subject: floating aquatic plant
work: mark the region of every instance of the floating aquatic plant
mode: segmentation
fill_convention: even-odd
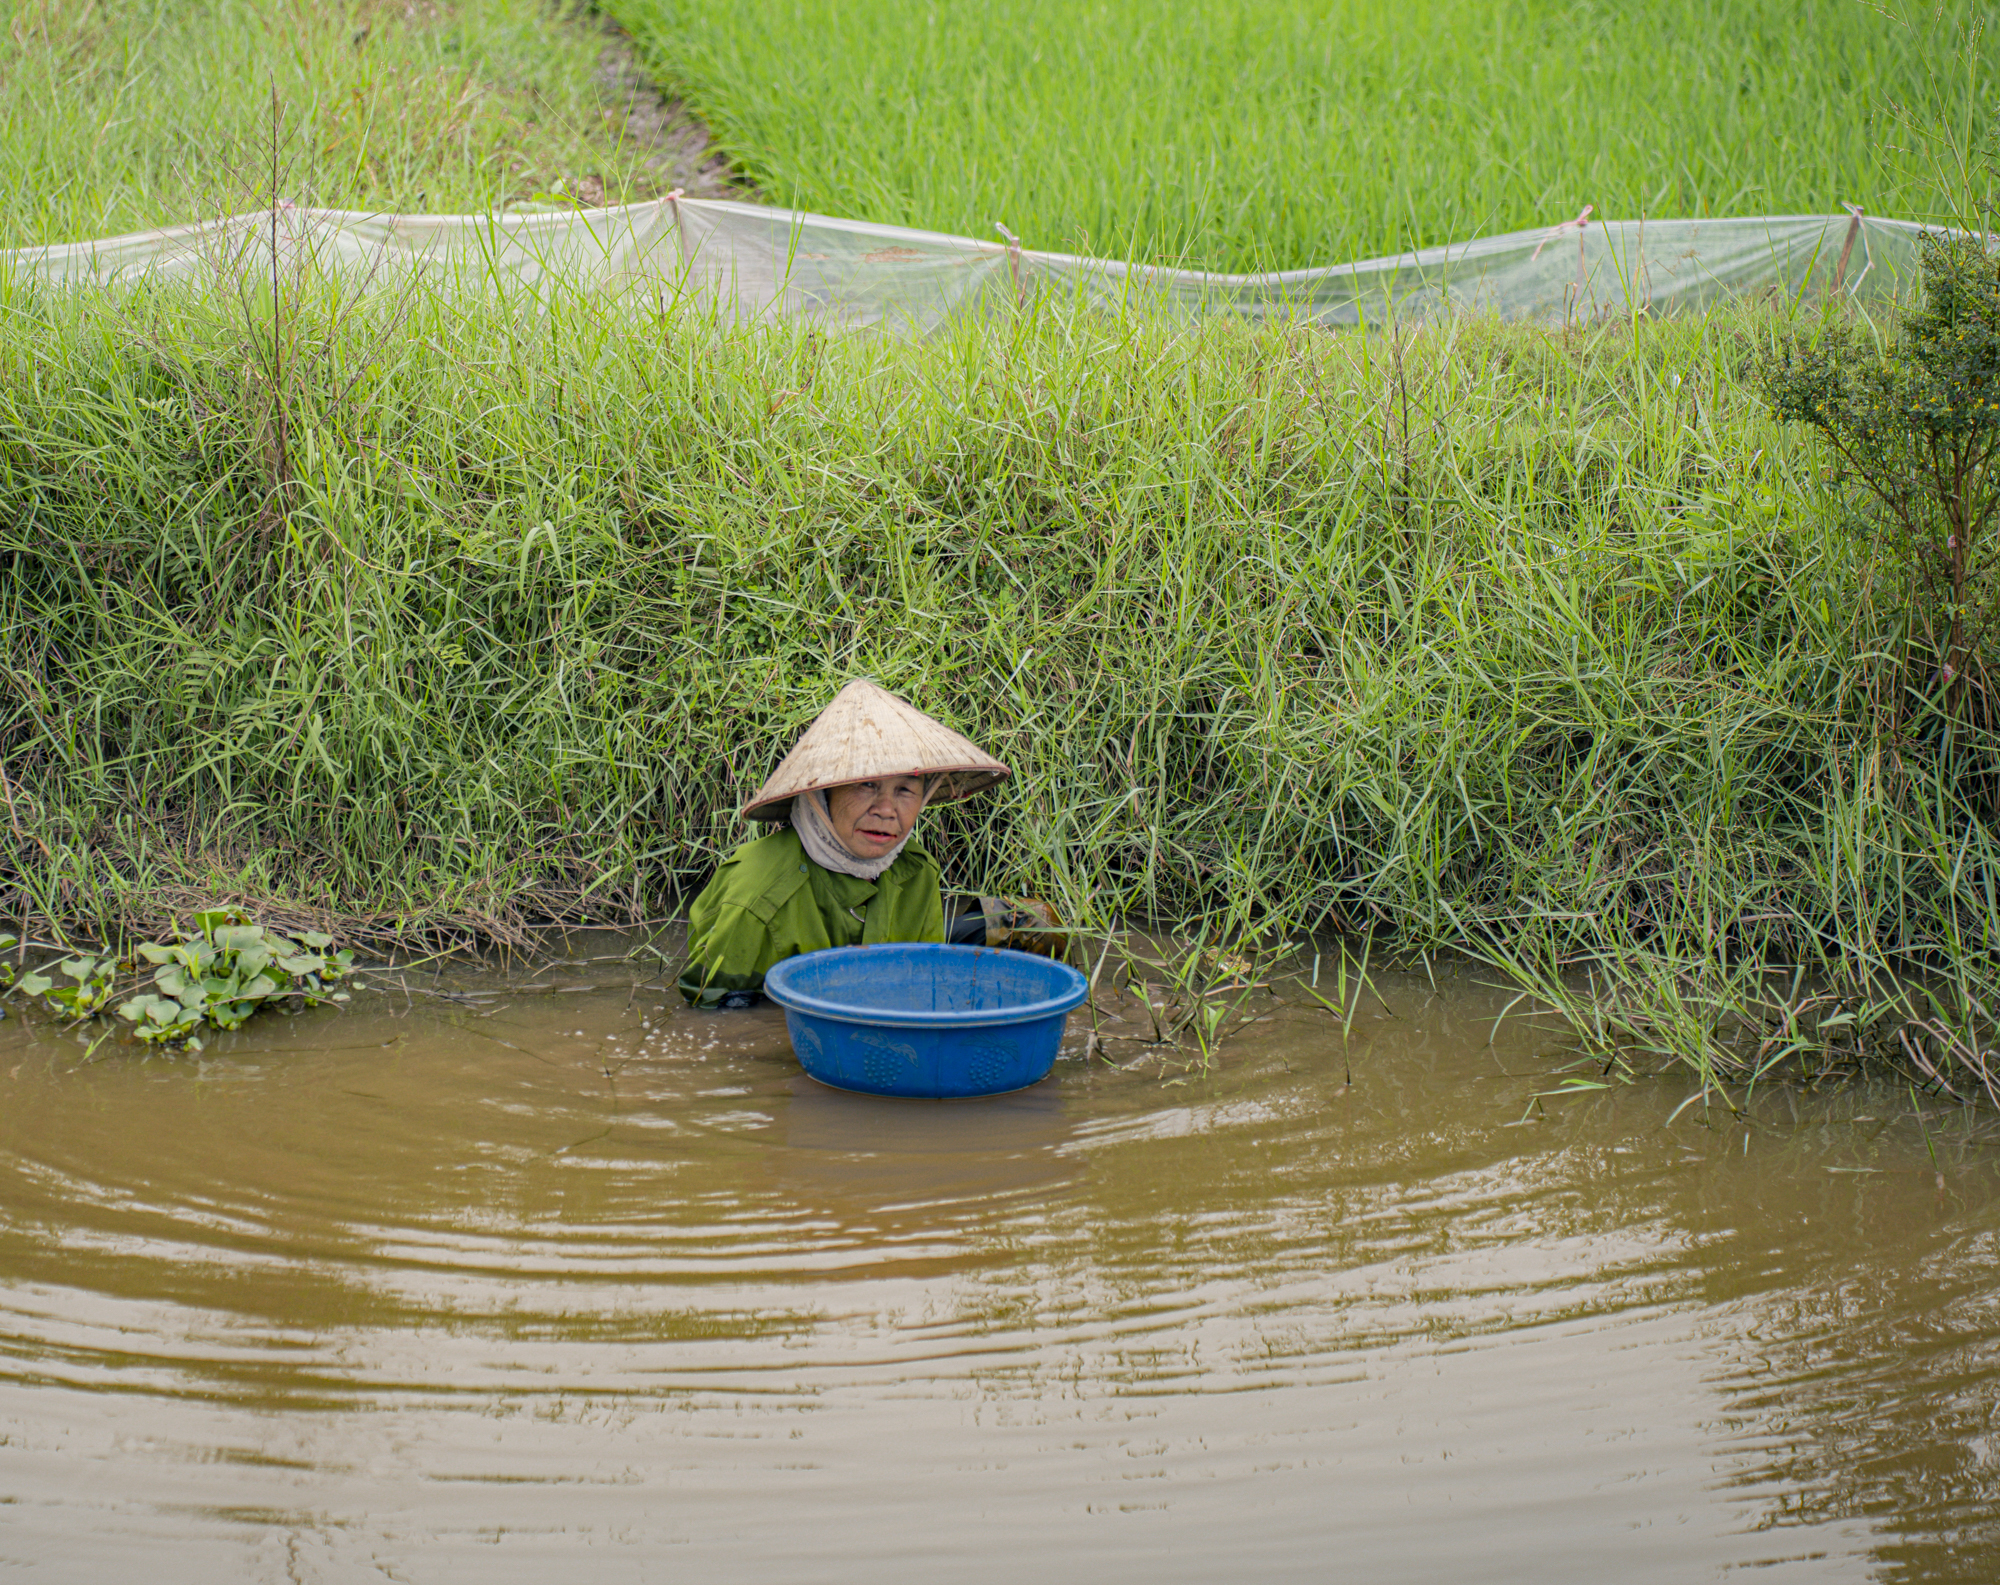
[[[80,1023],[115,1008],[141,1042],[202,1048],[197,1034],[204,1026],[233,1031],[261,1008],[288,1003],[306,1007],[347,999],[347,993],[333,988],[352,971],[353,953],[335,949],[330,934],[306,930],[291,935],[254,923],[245,910],[222,907],[194,914],[190,931],[167,943],[139,943],[131,957],[80,955],[21,977],[19,988],[61,1018]],[[144,988],[144,964],[152,966],[149,989]]]

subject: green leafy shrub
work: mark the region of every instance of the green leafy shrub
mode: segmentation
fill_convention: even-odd
[[[1996,713],[1992,690],[2000,659],[2000,553],[1993,524],[2000,507],[2000,473],[1992,466],[2000,450],[2000,257],[1981,237],[1939,234],[1926,237],[1921,255],[1922,303],[1905,313],[1892,344],[1879,348],[1870,329],[1849,322],[1786,341],[1760,371],[1763,392],[1778,417],[1817,429],[1839,460],[1837,483],[1855,496],[1901,578],[1903,638],[1919,691],[1991,721]]]

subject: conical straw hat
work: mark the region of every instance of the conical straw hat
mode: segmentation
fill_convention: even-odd
[[[744,818],[771,821],[786,817],[792,799],[802,792],[901,775],[940,777],[926,801],[933,803],[963,798],[991,786],[1010,774],[1010,769],[959,735],[869,680],[859,679],[844,686],[742,810]]]

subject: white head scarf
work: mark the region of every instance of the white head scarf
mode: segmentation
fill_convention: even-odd
[[[790,818],[808,857],[822,868],[869,881],[877,880],[895,861],[914,833],[915,827],[886,854],[868,859],[857,857],[842,844],[832,827],[826,794],[822,789],[797,794],[792,800]],[[928,795],[929,783],[926,778],[925,790]]]

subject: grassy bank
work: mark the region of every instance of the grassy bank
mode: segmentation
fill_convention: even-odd
[[[0,906],[109,938],[194,896],[264,897],[411,936],[433,925],[502,933],[529,916],[653,917],[743,834],[731,811],[842,678],[869,672],[1008,757],[1021,774],[990,807],[943,816],[937,842],[955,883],[1047,891],[1075,917],[1229,915],[1391,928],[1410,946],[1533,931],[1562,951],[1709,938],[1806,964],[1991,951],[2000,853],[1963,761],[1885,736],[1876,701],[1883,631],[1862,546],[1821,506],[1818,457],[1768,418],[1739,375],[1763,321],[1618,326],[1564,335],[1465,326],[1397,343],[1219,324],[1044,320],[966,326],[923,347],[665,318],[633,334],[579,299],[542,314],[430,297],[294,305],[281,463],[267,349],[233,297],[14,300],[0,323],[0,652],[10,686],[0,727],[13,839]]]
[[[2000,949],[1992,735],[1932,729],[1896,683],[1898,576],[1824,490],[1824,455],[1753,395],[1746,370],[1778,325],[1754,314],[1545,331],[1466,324],[1399,338],[1060,313],[958,326],[920,346],[788,328],[721,329],[691,309],[636,324],[584,295],[517,303],[291,283],[274,318],[264,283],[250,298],[186,287],[83,298],[0,287],[0,922],[110,942],[224,900],[377,943],[518,940],[531,922],[658,919],[745,833],[731,812],[842,679],[868,672],[990,745],[1020,772],[997,799],[939,815],[929,836],[956,887],[1049,894],[1073,920],[1185,922],[1225,944],[1261,923],[1376,933],[1407,953],[1469,945],[1568,1016],[1594,1050],[1755,1063],[1913,1038],[1951,1073]],[[599,39],[514,0],[430,12],[127,4],[34,10],[0,50],[7,86],[12,242],[91,234],[237,206],[212,195],[247,180],[277,71],[298,196],[341,206],[468,208],[596,172],[613,198],[643,178],[597,88]],[[1347,250],[1267,204],[1259,247]],[[1442,217],[1494,158],[1436,154]],[[1941,974],[1941,1011],[1880,1001],[1894,974]],[[1118,142],[1078,106],[1072,135]],[[1290,145],[1267,126],[1277,180]],[[1314,225],[1365,224],[1322,205]],[[222,73],[239,94],[193,94]]]
[[[945,6],[890,0],[749,0],[723,7],[672,0],[609,0],[655,64],[771,197],[823,212],[990,237],[997,219],[1035,246],[1244,269],[1314,265],[1569,219],[1586,203],[1616,217],[1828,212],[1855,201],[1876,213],[1933,214],[1941,196],[1929,154],[1885,112],[1895,102],[1934,116],[1971,103],[1996,63],[1991,42],[1963,55],[1959,27],[1983,12],[1967,0],[1891,14],[1856,0],[1623,0],[1581,6],[1522,0],[1099,0],[967,0]]]
[[[15,0],[0,42],[0,248],[76,240],[173,224],[268,203],[271,186],[272,90],[281,100],[278,192],[295,201],[361,209],[450,212],[568,196],[606,202],[649,196],[673,183],[651,162],[662,153],[656,115],[637,133],[628,122],[629,92],[605,53],[612,40],[595,18],[531,0],[474,0],[406,5],[370,0]]]

